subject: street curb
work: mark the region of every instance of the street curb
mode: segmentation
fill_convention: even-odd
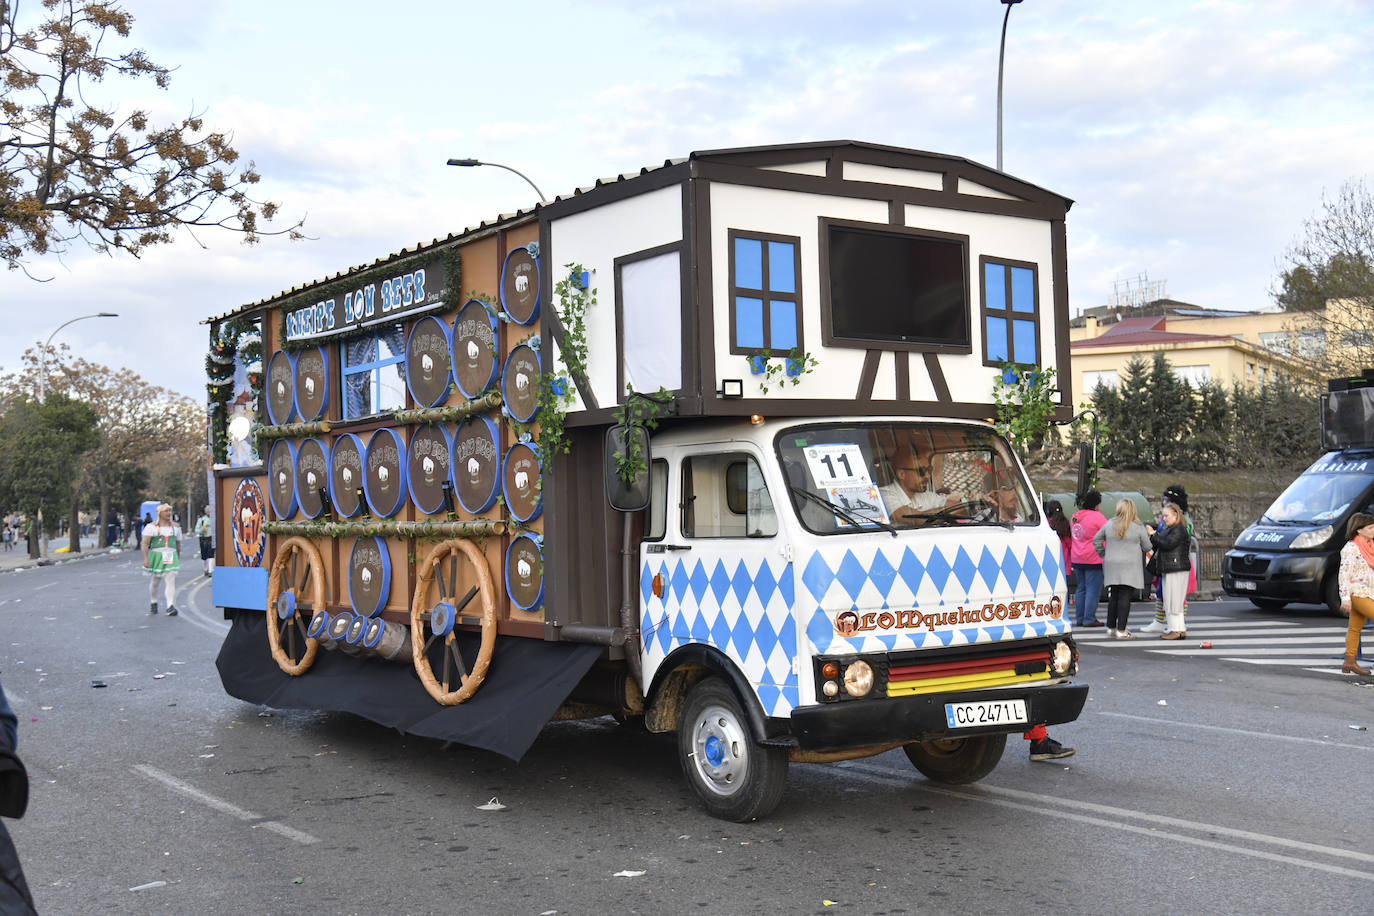
[[[72,563],[101,556],[107,556],[117,552],[123,552],[124,548],[106,548],[84,551],[79,554],[64,555],[59,559],[50,558],[34,560],[30,559],[17,565],[0,567],[0,575],[7,573],[42,567],[47,567]]]

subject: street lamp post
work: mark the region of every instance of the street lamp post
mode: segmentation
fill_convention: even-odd
[[[997,160],[996,165],[999,172],[1003,171],[1002,109],[1003,75],[1004,59],[1007,25],[1012,6],[1022,0],[1000,0],[1007,7],[1002,27],[999,51],[999,60],[997,94]]]
[[[501,168],[514,173],[526,181],[536,193],[541,203],[547,203],[547,199],[533,181],[521,172],[514,168],[500,163],[488,162],[470,158],[449,158],[446,165],[463,167],[492,166]]]
[[[65,322],[57,327],[48,337],[40,351],[39,404],[45,403],[47,382],[46,363],[46,352],[53,339],[61,330],[74,322],[90,318],[105,317],[118,317],[117,313],[101,312],[76,317]],[[44,528],[42,508],[40,504],[37,511],[36,523],[37,527],[36,535],[39,547],[39,553],[41,557],[47,557],[47,546]]]

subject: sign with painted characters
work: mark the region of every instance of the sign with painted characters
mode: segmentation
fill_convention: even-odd
[[[437,259],[422,266],[385,279],[359,285],[357,289],[285,312],[285,339],[289,342],[323,339],[348,332],[367,325],[408,317],[414,313],[442,308],[446,287],[446,270],[442,260]]]

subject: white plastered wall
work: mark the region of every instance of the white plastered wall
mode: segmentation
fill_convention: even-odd
[[[888,224],[888,202],[721,184],[711,185],[712,289],[716,386],[722,378],[743,378],[745,396],[831,400],[855,398],[867,353],[864,349],[822,346],[819,217],[866,222],[881,226]],[[745,356],[729,352],[729,264],[728,231],[732,229],[796,236],[800,239],[804,347],[819,364],[796,385],[774,386],[763,396],[759,377],[750,374]],[[1051,228],[1048,221],[911,205],[904,209],[905,226],[969,236],[969,301],[972,350],[969,354],[938,354],[937,358],[950,394],[959,400],[991,404],[994,370],[983,365],[983,335],[979,313],[981,294],[980,255],[1036,263],[1040,313],[1041,364],[1056,365]],[[884,350],[880,342],[871,348],[881,352],[872,398],[876,401],[896,399],[895,360],[907,359],[910,397],[921,401],[939,400],[922,353]]]
[[[590,280],[598,301],[586,314],[589,383],[600,407],[612,406],[618,402],[614,261],[618,258],[682,240],[683,186],[673,185],[553,221],[550,226],[550,252],[541,259],[555,286],[563,277],[568,263],[578,263],[591,272]],[[678,303],[674,312],[663,319],[680,326],[680,284],[665,299],[669,304]],[[656,355],[665,360],[682,361],[680,343],[671,351]],[[560,355],[556,360],[560,370],[564,368]],[[580,396],[573,410],[583,407]],[[559,312],[561,304],[555,300],[554,307]]]

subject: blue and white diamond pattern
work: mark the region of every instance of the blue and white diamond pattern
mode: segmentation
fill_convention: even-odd
[[[755,689],[766,716],[787,716],[799,702],[798,678],[792,665],[799,646],[793,609],[795,604],[793,564],[757,555],[731,556],[724,552],[705,551],[697,556],[650,558],[641,564],[641,635],[644,656],[644,681],[649,684],[657,667],[674,650],[689,643],[715,646],[735,663]],[[661,573],[667,586],[662,600],[653,595],[653,578]]]
[[[808,640],[816,653],[881,651],[971,644],[1065,632],[1069,629],[1066,617],[1048,617],[924,628],[863,632],[846,638],[835,631],[835,616],[848,610],[859,614],[917,609],[926,613],[1033,599],[1044,605],[1066,585],[1058,543],[1020,531],[1002,537],[982,528],[988,535],[979,541],[950,537],[932,538],[923,542],[856,548],[818,548],[802,563],[799,577],[800,609]]]

